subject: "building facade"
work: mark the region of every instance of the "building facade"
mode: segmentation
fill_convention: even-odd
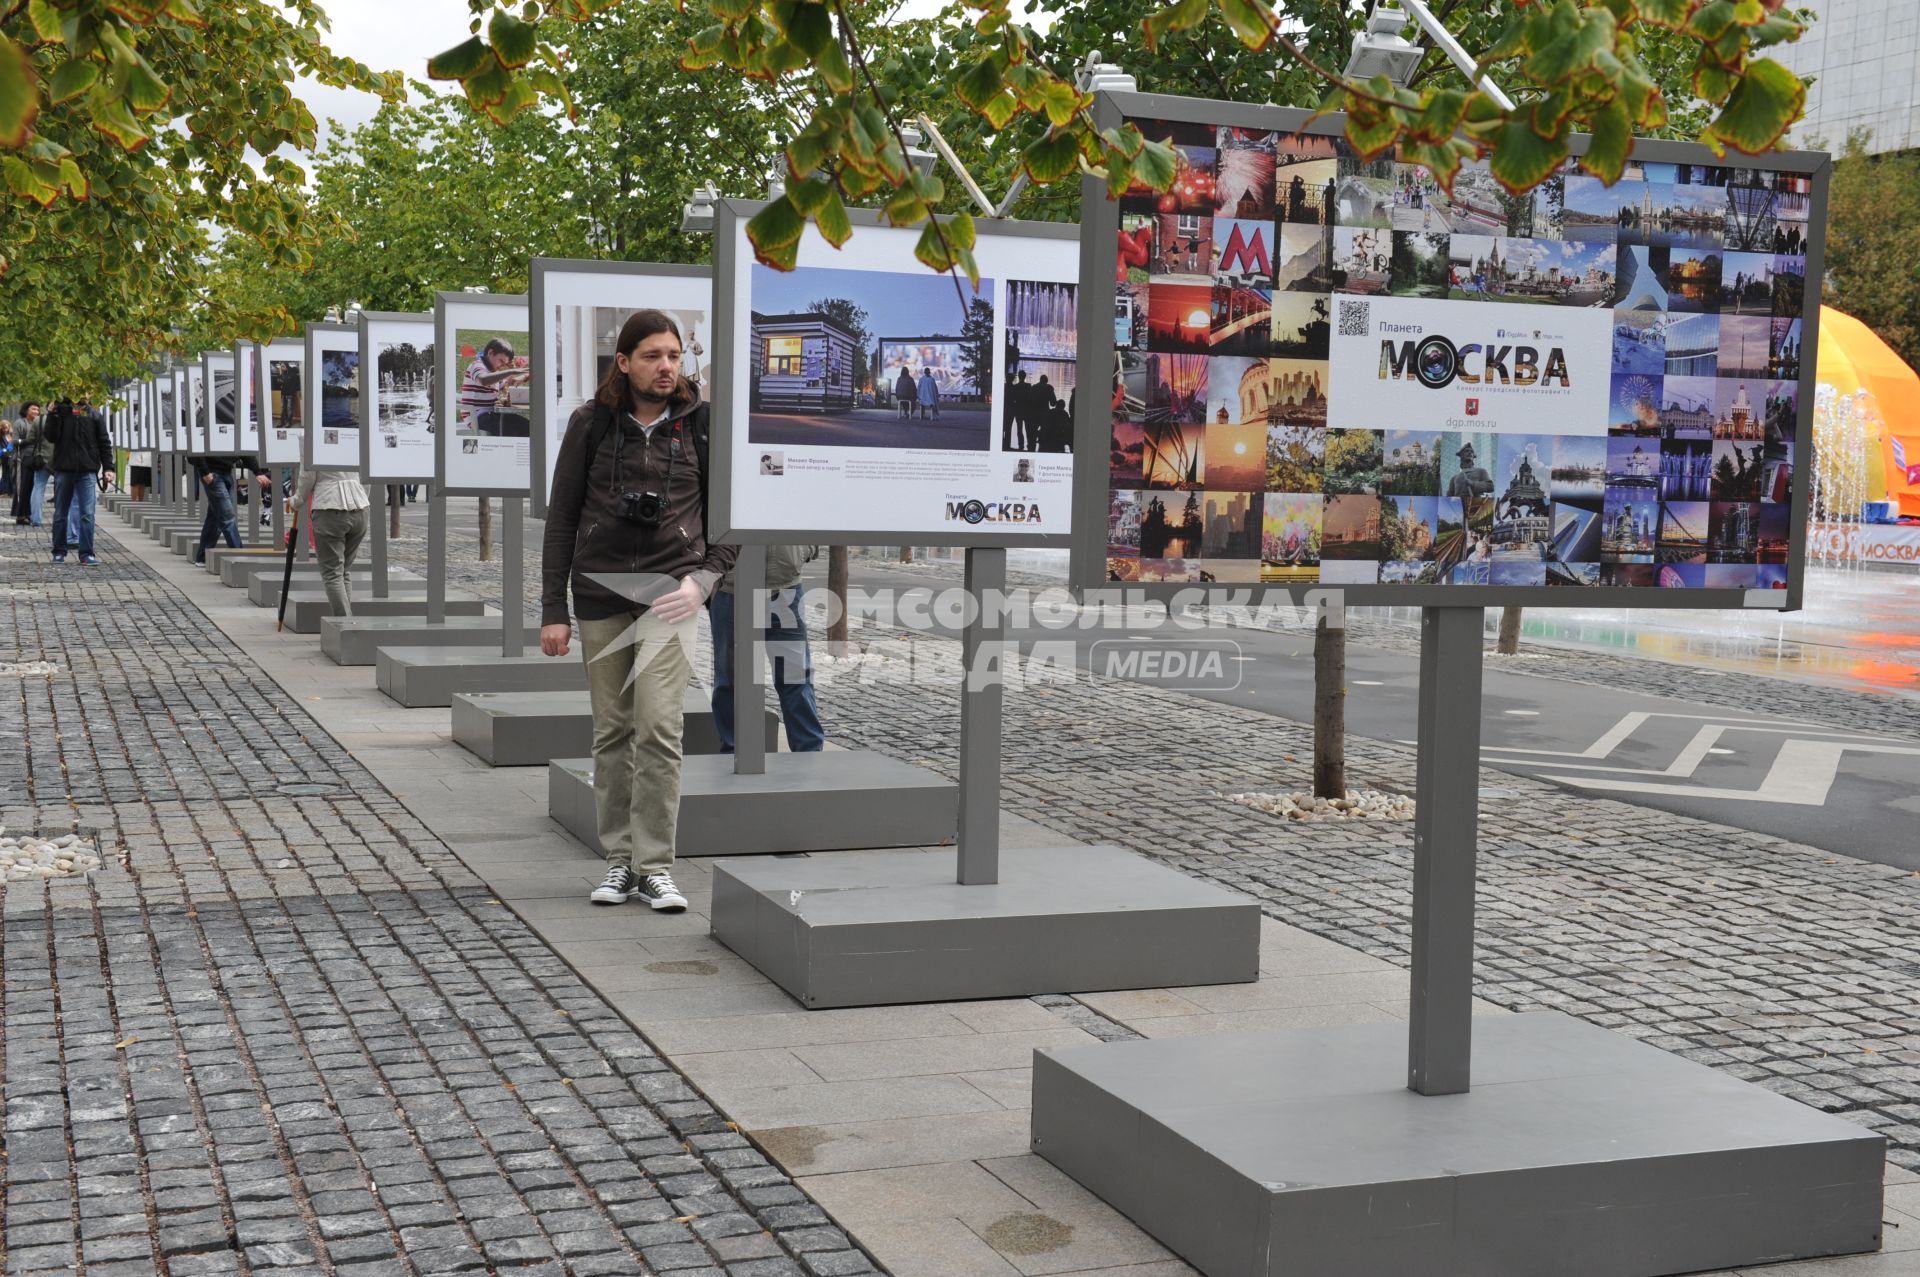
[[[1920,7],[1911,0],[1813,0],[1817,17],[1800,41],[1770,49],[1769,54],[1802,76],[1817,77],[1809,93],[1805,118],[1793,128],[1790,138],[1793,145],[1840,151],[1853,131],[1870,130],[1869,149],[1875,153],[1920,147]]]

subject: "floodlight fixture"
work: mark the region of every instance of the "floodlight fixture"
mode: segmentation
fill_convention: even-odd
[[[693,191],[690,201],[684,207],[680,231],[685,234],[712,233],[716,224],[716,206],[719,196],[717,190],[710,182]]]
[[[1344,74],[1347,80],[1364,82],[1381,75],[1402,88],[1407,85],[1425,55],[1425,50],[1400,34],[1409,23],[1408,13],[1392,0],[1377,0],[1366,22],[1366,30],[1353,38],[1350,55]]]
[[[906,160],[913,169],[922,175],[931,174],[940,157],[933,152],[924,148],[925,137],[920,129],[911,124],[901,126],[900,135]]]

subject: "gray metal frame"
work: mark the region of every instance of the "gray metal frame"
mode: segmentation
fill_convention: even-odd
[[[361,311],[359,315],[359,343],[362,375],[360,396],[362,420],[360,469],[367,482],[378,484],[435,482],[434,472],[374,478],[371,473],[373,428],[377,418],[377,363],[372,352],[369,325],[374,322],[416,323],[427,329],[430,335],[438,335],[434,315],[429,312],[383,312]],[[436,437],[434,444],[437,470],[439,442]],[[439,407],[435,404],[435,428],[439,423]],[[438,379],[437,363],[434,376]]]
[[[260,343],[244,339],[236,339],[232,351],[234,361],[236,396],[236,455],[247,457],[257,466],[263,442],[259,425],[260,416],[257,410],[258,388],[258,361],[254,353]],[[255,435],[255,446],[247,449],[245,442],[249,415],[253,420]],[[243,401],[239,394],[243,383],[248,391]]]
[[[182,383],[186,392],[182,413],[187,432],[186,453],[189,457],[208,455],[211,442],[210,417],[210,396],[207,390],[208,377],[203,354],[186,363],[182,370]],[[196,376],[200,383],[200,412],[193,412],[193,390]]]
[[[531,485],[531,463],[528,484],[522,487],[452,487],[448,485],[448,450],[456,437],[455,426],[458,410],[459,357],[446,326],[446,308],[448,304],[471,304],[518,308],[524,312],[530,307],[527,294],[508,295],[436,291],[433,315],[436,349],[437,418],[436,427],[435,474],[431,477],[435,496],[493,496],[525,498]]]
[[[548,402],[543,388],[551,385],[552,370],[545,366],[550,348],[551,307],[546,302],[546,279],[552,275],[613,275],[640,278],[708,278],[711,292],[712,270],[708,266],[544,258],[536,257],[530,262],[529,309],[533,384],[539,393],[531,396],[530,513],[534,518],[546,518],[549,493],[544,479],[548,470],[546,451],[552,424],[547,420]],[[710,300],[708,311],[718,341],[717,317]]]
[[[301,372],[303,388],[303,428],[301,468],[323,473],[355,473],[364,479],[364,469],[356,465],[322,464],[315,461],[315,449],[321,427],[324,397],[317,393],[320,362],[320,334],[357,334],[357,324],[325,322],[315,322],[305,325],[305,347]]]
[[[732,528],[732,459],[733,371],[741,325],[750,318],[732,314],[737,272],[743,265],[736,251],[736,226],[766,206],[764,201],[728,199],[717,204],[714,240],[714,386],[711,439],[712,478],[709,495],[709,538],[720,543],[794,544],[816,542],[967,547],[1024,547],[1069,548],[1070,533],[1024,531],[1004,534],[921,529],[843,529],[820,527],[801,529],[747,530]],[[1079,228],[1063,224],[981,219],[974,225],[983,245],[975,250],[985,258],[994,237],[1072,240],[1080,236]],[[861,232],[889,227],[877,211],[854,210],[849,213],[856,236],[851,243],[857,248]],[[1103,499],[1099,523],[1104,550],[1105,508]],[[998,276],[983,260],[982,274]],[[1086,382],[1084,363],[1077,378]],[[1082,289],[1085,275],[1083,252]]]
[[[1340,597],[1350,606],[1590,608],[1619,607],[1712,610],[1742,609],[1797,610],[1802,606],[1813,442],[1814,360],[1803,359],[1799,383],[1787,589],[1763,591],[1602,586],[1304,585],[1244,583],[1117,583],[1105,581],[1109,476],[1106,464],[1075,466],[1069,587],[1082,595],[1121,592],[1131,600],[1198,600],[1204,596],[1301,597],[1317,590]],[[1085,304],[1088,297],[1106,297],[1111,285],[1120,204],[1109,198],[1104,178],[1083,178],[1081,305],[1079,309],[1080,385],[1110,386],[1115,359],[1110,306]],[[1819,152],[1781,152],[1760,156],[1716,155],[1700,144],[1642,139],[1635,144],[1633,159],[1800,174],[1811,178],[1806,279],[1811,282],[1802,314],[1803,350],[1817,349],[1820,281],[1824,273],[1824,243],[1831,159]],[[1309,123],[1310,111],[1155,94],[1096,93],[1094,111],[1099,128],[1117,127],[1128,117],[1332,136],[1343,133],[1345,117],[1331,114]],[[1075,435],[1075,457],[1106,457],[1112,432],[1103,396],[1080,396]],[[1589,137],[1575,134],[1571,153],[1585,154]]]
[[[305,446],[303,441],[300,451],[302,456],[292,461],[268,459],[267,436],[274,427],[271,418],[271,366],[274,360],[274,346],[298,348],[301,364],[302,394],[303,401],[305,396],[305,356],[306,344],[303,337],[278,337],[255,345],[255,393],[262,401],[262,425],[259,458],[263,465],[304,465]],[[300,429],[304,437],[305,425],[303,409]],[[264,396],[260,393],[262,386],[266,388]]]
[[[198,361],[205,389],[204,422],[208,445],[206,455],[213,456],[233,456],[239,454],[240,427],[237,412],[237,401],[234,425],[234,448],[227,450],[219,450],[214,447],[214,419],[216,412],[214,389],[214,360],[221,359],[231,360],[235,357],[231,350],[202,352]],[[237,378],[237,364],[233,372]]]

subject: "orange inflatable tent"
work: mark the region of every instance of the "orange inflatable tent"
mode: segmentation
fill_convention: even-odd
[[[1864,323],[1830,307],[1822,306],[1819,323],[1817,382],[1832,386],[1843,395],[1865,389],[1873,397],[1886,429],[1868,457],[1867,492],[1886,493],[1900,515],[1920,518],[1920,483],[1908,483],[1909,473],[1920,479],[1920,376]],[[1897,455],[1904,455],[1912,470],[1896,464]]]

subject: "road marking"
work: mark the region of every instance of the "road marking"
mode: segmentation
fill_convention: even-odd
[[[1772,766],[1756,790],[1746,790],[1574,776],[1546,775],[1541,777],[1589,790],[1722,800],[1824,806],[1845,753],[1852,751],[1920,757],[1920,747],[1906,746],[1865,745],[1836,740],[1789,739],[1784,741]]]
[[[1540,711],[1534,710],[1510,709],[1503,712],[1507,715],[1523,717],[1539,717]]]

